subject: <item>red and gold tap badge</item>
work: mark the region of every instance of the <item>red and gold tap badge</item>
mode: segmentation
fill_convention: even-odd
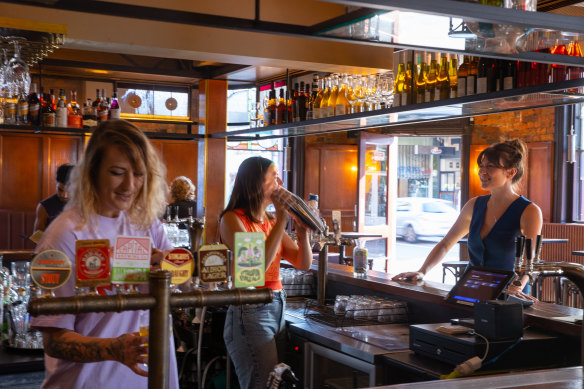
[[[184,283],[192,276],[194,269],[194,261],[192,253],[186,249],[182,248],[175,248],[167,253],[161,263],[161,270],[171,271],[171,283],[176,285]]]
[[[76,240],[76,270],[77,286],[87,286],[91,287],[109,285],[111,281],[110,250],[110,241],[106,239],[99,240]]]

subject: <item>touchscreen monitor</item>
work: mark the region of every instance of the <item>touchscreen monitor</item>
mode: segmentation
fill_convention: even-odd
[[[506,287],[513,278],[515,272],[503,270],[469,266],[463,275],[449,293],[446,298],[448,302],[472,306],[476,303],[496,299],[499,295]]]

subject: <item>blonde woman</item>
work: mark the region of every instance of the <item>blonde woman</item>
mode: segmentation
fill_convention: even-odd
[[[89,141],[80,163],[73,172],[70,183],[72,197],[66,208],[49,227],[37,247],[37,252],[53,248],[63,252],[75,263],[75,241],[87,239],[108,239],[113,246],[116,236],[151,236],[153,248],[152,264],[157,265],[161,256],[160,250],[172,249],[159,220],[163,210],[166,187],[164,179],[165,169],[145,135],[131,123],[123,121],[106,121],[96,128]],[[43,332],[46,377],[41,388],[147,388],[147,373],[139,366],[147,362],[147,337],[139,336],[139,311],[126,311],[119,313],[90,313],[74,315],[40,316],[32,319],[32,325]],[[170,388],[178,388],[178,381],[174,348],[171,340]],[[71,277],[66,284],[56,290],[55,294],[60,297],[74,296],[75,279]]]
[[[172,202],[168,205],[170,206],[171,216],[176,216],[176,207],[178,207],[178,217],[182,219],[191,216],[196,217],[196,206],[197,204],[195,200],[195,186],[190,179],[184,176],[179,176],[173,180],[170,186],[170,191]],[[188,214],[190,210],[191,214]]]

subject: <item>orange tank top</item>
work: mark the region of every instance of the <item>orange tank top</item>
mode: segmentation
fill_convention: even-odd
[[[265,281],[266,279],[265,286],[257,288],[269,288],[273,290],[281,290],[282,286],[279,273],[280,263],[282,257],[283,251],[282,243],[280,246],[273,261],[265,273]],[[261,223],[256,223],[252,221],[245,215],[245,211],[242,209],[237,209],[233,211],[240,219],[244,225],[247,232],[264,232],[266,240],[276,220],[263,219],[265,220]]]

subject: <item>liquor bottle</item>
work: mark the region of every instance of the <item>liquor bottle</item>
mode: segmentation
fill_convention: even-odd
[[[487,93],[496,92],[497,90],[497,78],[498,80],[497,72],[498,68],[497,67],[497,61],[494,59],[488,58],[487,61],[486,73],[487,79]]]
[[[323,90],[322,84],[325,80],[320,80],[318,75],[315,74],[313,77],[312,94],[311,105],[312,105],[313,119],[317,119],[321,117],[320,112],[320,102],[322,98],[322,88]]]
[[[121,110],[118,101],[117,96],[117,92],[114,91],[113,94],[111,103],[109,111],[109,119],[112,120],[119,120],[120,118]]]
[[[338,96],[339,88],[339,75],[335,73],[332,75],[331,84],[331,89],[329,97],[327,104],[327,113],[328,111],[327,117],[331,117],[336,115],[336,100]]]
[[[478,62],[477,70],[476,89],[476,93],[478,94],[487,93],[487,68],[488,64],[487,62],[487,58],[480,58]]]
[[[299,115],[298,99],[299,93],[299,83],[295,83],[294,85],[294,89],[292,91],[291,102],[292,118],[292,122],[297,122],[300,120]]]
[[[330,96],[331,90],[331,76],[326,76],[324,82],[324,87],[321,100],[320,107],[320,112],[321,118],[325,118],[329,117],[328,102]]]
[[[458,89],[458,62],[456,57],[452,57],[450,61],[449,73],[450,91],[450,98],[454,98],[458,97],[458,93],[457,95]]]
[[[437,96],[439,99],[439,89],[437,94],[435,91],[437,90],[437,78],[438,76],[437,61],[432,58],[429,69],[427,73],[426,82],[426,102],[435,101]]]
[[[466,95],[472,95],[476,94],[476,82],[478,71],[478,59],[475,57],[473,57],[470,63],[470,64],[467,77],[467,91]]]
[[[276,124],[276,116],[277,108],[276,93],[274,89],[271,89],[269,93],[268,112],[268,124],[266,125],[270,126]]]
[[[88,98],[86,103],[84,105],[82,123],[83,121],[83,128],[91,128],[97,126],[97,117],[96,112],[94,109],[93,104],[90,98]]]
[[[290,97],[290,91],[286,90],[285,95],[286,107],[287,113],[288,123],[292,122],[293,118],[293,113],[292,100]]]
[[[17,111],[18,99],[15,95],[6,99],[5,98],[4,121],[5,124],[17,124]]]
[[[354,83],[354,79],[352,75],[348,75],[347,78],[347,99],[349,102],[349,112],[347,113],[354,113],[359,112],[358,98],[355,90]]]
[[[448,71],[448,59],[443,55],[440,60],[440,68],[437,77],[437,83],[435,91],[435,100],[444,100],[449,98],[450,94],[450,83]]]
[[[105,89],[102,89],[101,97],[98,107],[97,105],[98,117],[98,121],[99,123],[107,121],[109,116],[109,107],[105,94]]]
[[[21,94],[19,99],[18,102],[18,124],[25,125],[29,124],[29,108],[28,101],[27,97],[23,94]]]
[[[300,82],[300,87],[298,91],[298,95],[296,101],[297,101],[298,117],[298,121],[302,121],[306,120],[306,101],[305,86],[304,82]]]
[[[93,113],[91,114],[93,115],[97,118],[95,119],[98,120],[99,111],[99,107],[101,103],[100,89],[96,89],[96,99],[93,101],[92,106]]]
[[[311,103],[310,84],[306,82],[304,89],[305,105],[304,103],[305,114],[302,120],[308,120],[308,112],[311,108],[312,104]],[[311,116],[312,118],[312,113]]]
[[[463,62],[460,66],[458,70],[458,79],[457,96],[462,97],[467,95],[467,82],[468,74],[470,66],[469,57],[465,55]]]
[[[401,105],[401,100],[403,89],[405,78],[405,67],[403,63],[398,63],[398,69],[397,74],[395,78],[394,85],[394,100],[393,105],[397,107]]]
[[[50,89],[50,94],[44,96],[44,101],[45,99],[45,104],[42,115],[43,115],[43,126],[48,127],[56,127],[56,112],[54,108],[54,93],[53,89]]]
[[[338,92],[335,105],[335,109],[336,115],[342,115],[349,114],[351,107],[349,101],[347,97],[348,89],[348,78],[346,74],[343,74],[340,82],[340,86]]]
[[[306,101],[306,120],[311,120],[314,118],[313,105],[313,101],[315,89],[313,85],[312,92],[312,93],[309,91],[308,86],[309,86],[307,83],[307,88],[306,92],[307,96]]]
[[[56,115],[56,126],[62,128],[67,127],[68,120],[67,116],[68,112],[67,107],[65,93],[65,89],[59,89],[59,96],[57,104]]]
[[[68,109],[67,127],[78,128],[83,128],[83,116],[81,110],[77,101],[77,94],[75,90],[71,90],[71,100]]]
[[[276,113],[275,124],[282,124],[287,122],[287,110],[286,103],[284,99],[284,92],[283,88],[280,88],[279,92],[279,96],[276,108]]]
[[[38,96],[37,88],[37,84],[33,82],[32,86],[31,91],[28,97],[29,113],[29,119],[31,124],[39,127],[41,123],[40,118],[40,102]]]
[[[571,80],[576,79],[584,78],[584,68],[577,66],[568,66],[567,71],[567,79]],[[582,52],[581,47],[578,41],[573,41],[568,44],[567,53],[568,55],[578,57],[582,57],[584,56]]]
[[[403,89],[401,95],[401,100],[400,105],[403,106],[411,104],[413,101],[413,81],[414,79],[412,73],[412,62],[408,61],[406,66],[404,82],[403,83]]]
[[[427,75],[426,63],[423,61],[419,63],[419,69],[417,74],[415,87],[416,89],[416,103],[424,103],[426,100],[425,92],[426,94],[426,81],[425,79]]]

